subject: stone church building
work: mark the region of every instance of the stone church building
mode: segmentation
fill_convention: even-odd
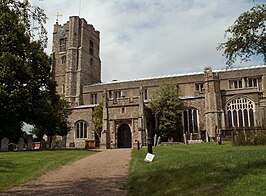
[[[67,147],[73,146],[79,148],[84,148],[87,141],[94,141],[95,137],[92,121],[92,112],[98,103],[103,102],[103,127],[101,141],[101,146],[105,148],[130,148],[136,146],[138,141],[142,145],[146,145],[148,133],[154,131],[154,123],[153,118],[146,106],[149,101],[152,94],[159,86],[167,84],[173,84],[178,86],[180,97],[184,102],[186,108],[183,112],[183,132],[195,135],[199,138],[204,131],[210,137],[215,137],[215,130],[218,128],[222,129],[230,127],[246,127],[261,126],[265,124],[266,110],[266,65],[215,71],[210,67],[205,67],[202,72],[182,74],[124,81],[101,82],[100,37],[100,32],[96,30],[92,25],[87,23],[85,19],[75,16],[71,16],[65,24],[61,25],[57,23],[54,25],[53,40],[53,75],[58,84],[57,91],[65,97],[72,105],[72,113],[69,119],[71,126],[71,130],[67,137]]]

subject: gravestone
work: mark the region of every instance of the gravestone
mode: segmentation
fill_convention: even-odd
[[[48,141],[46,141],[45,144],[46,147],[44,148],[49,149],[50,147],[50,142]]]
[[[56,142],[54,138],[53,137],[51,144],[51,149],[55,149],[56,145]]]
[[[66,146],[66,142],[67,138],[65,134],[63,137],[62,135],[62,148],[65,148]]]
[[[44,150],[46,146],[45,140],[43,138],[41,141],[40,150]]]
[[[158,137],[157,145],[159,145],[161,142],[161,136]]]
[[[27,140],[27,150],[32,150],[33,149],[33,145],[32,141],[33,139],[32,135],[28,135]]]
[[[58,149],[61,149],[62,147],[62,140],[59,140],[56,146],[57,146]]]
[[[9,139],[5,137],[1,140],[1,151],[8,151],[9,150],[8,147]]]
[[[24,138],[20,137],[18,140],[17,149],[17,151],[22,151],[24,147]]]
[[[185,132],[183,135],[184,139],[184,144],[186,145],[187,144],[187,140]]]
[[[154,139],[154,145],[156,148],[157,144],[157,134],[155,134]]]

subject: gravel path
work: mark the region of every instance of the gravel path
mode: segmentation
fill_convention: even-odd
[[[126,178],[127,180],[129,162],[131,157],[131,149],[114,149],[110,150],[105,150],[72,163],[54,171],[48,173],[35,180],[0,194],[1,195],[91,195],[95,196],[100,195],[127,195],[126,186]]]

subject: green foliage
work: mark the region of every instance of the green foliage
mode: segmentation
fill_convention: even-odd
[[[34,179],[44,174],[45,173],[74,161],[95,153],[95,150],[94,152],[87,150],[57,150],[55,151],[47,151],[23,152],[1,153],[0,160],[0,192],[15,186]]]
[[[266,4],[259,4],[252,7],[249,11],[242,13],[234,23],[233,25],[229,27],[226,31],[226,35],[230,34],[228,40],[224,43],[219,44],[218,49],[224,50],[224,54],[227,59],[227,63],[229,66],[233,64],[239,56],[241,62],[250,60],[250,56],[257,55],[262,56],[265,64],[266,60]]]
[[[217,145],[213,143],[207,143],[188,145],[181,144],[172,146],[160,146],[152,149],[155,155],[153,163],[147,163],[143,161],[147,152],[146,149],[137,150],[133,150],[130,165],[128,181],[128,196],[140,195],[147,196],[151,195],[155,196],[166,195],[239,195],[266,195],[265,181],[266,173],[266,146],[240,146],[236,147],[232,146],[228,142],[221,145]]]
[[[99,139],[101,136],[102,129],[103,123],[103,103],[99,103],[101,104],[97,105],[92,113],[92,120],[94,128],[94,131],[97,135]]]
[[[182,128],[181,117],[183,108],[183,104],[182,100],[180,100],[177,87],[173,85],[164,85],[166,86],[161,86],[155,93],[151,100],[150,105],[151,108],[153,113],[158,120],[158,124],[159,126],[157,132],[157,134],[163,136],[163,137],[172,138],[175,140],[180,140],[180,138],[182,134]]]
[[[26,1],[4,0],[0,0],[0,46],[0,112],[0,138],[7,137],[14,143],[17,138],[22,136],[21,129],[23,122],[33,125],[47,132],[54,133],[61,131],[65,133],[69,130],[66,119],[69,114],[69,108],[68,103],[61,98],[56,93],[56,85],[51,78],[51,71],[50,60],[44,51],[44,47],[47,41],[46,32],[43,27],[46,17],[42,10],[37,7],[33,7]],[[35,40],[36,37],[32,30],[30,21],[34,21],[35,26],[40,27],[40,31],[37,32],[39,40]],[[60,127],[60,131],[56,130]]]

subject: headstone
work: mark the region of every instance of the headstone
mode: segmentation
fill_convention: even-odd
[[[44,139],[41,140],[40,150],[44,150],[46,148],[46,144]]]
[[[146,162],[152,162],[155,156],[154,154],[148,153],[147,154],[144,160]]]
[[[33,149],[33,145],[32,142],[33,138],[32,135],[28,135],[27,140],[27,150],[32,150]]]
[[[18,151],[22,151],[24,147],[24,139],[25,138],[21,137],[18,139],[17,150]]]
[[[157,145],[159,145],[161,142],[161,136],[158,137]]]
[[[66,146],[67,136],[65,135],[63,136],[62,137],[62,148],[65,148]]]
[[[56,143],[55,139],[53,139],[51,143],[51,149],[55,149]]]
[[[57,144],[57,148],[60,149],[62,148],[62,140],[59,140]]]
[[[48,141],[46,141],[45,144],[46,147],[44,148],[49,149],[50,147],[50,142]]]
[[[186,145],[187,144],[187,140],[185,132],[183,135],[184,139],[184,144]]]
[[[8,147],[9,139],[5,137],[1,140],[1,151],[8,151],[9,150]]]
[[[155,134],[154,139],[154,145],[156,148],[157,144],[157,134]]]

